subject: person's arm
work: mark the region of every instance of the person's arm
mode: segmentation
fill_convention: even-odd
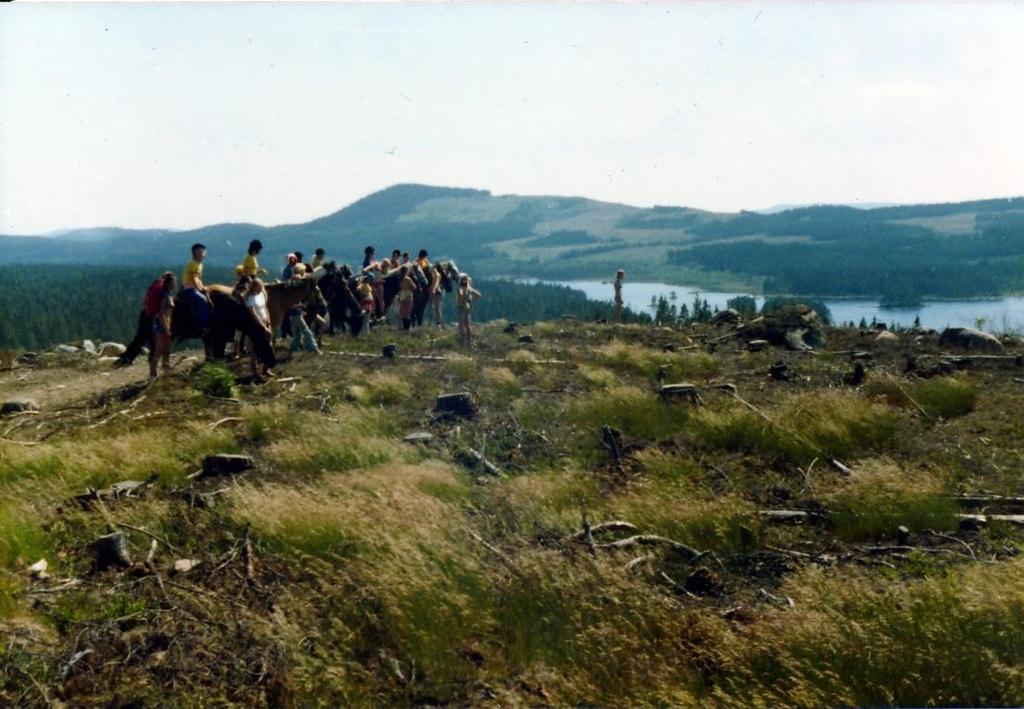
[[[193,281],[197,290],[201,292],[205,292],[206,290],[201,277],[198,272],[194,274]]]
[[[478,291],[474,289],[470,289],[471,294],[472,293],[474,300],[482,298],[482,294]]]

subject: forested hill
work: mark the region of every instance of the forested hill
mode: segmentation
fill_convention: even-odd
[[[773,213],[744,212],[725,214],[684,207],[641,208],[574,197],[494,195],[487,191],[404,184],[378,191],[332,214],[305,223],[269,227],[250,224],[219,224],[188,231],[103,229],[71,230],[52,237],[0,237],[0,263],[91,263],[179,267],[187,258],[189,245],[198,240],[210,246],[209,263],[228,268],[241,260],[249,239],[260,238],[266,245],[263,262],[276,267],[288,252],[298,249],[308,254],[319,245],[330,255],[349,262],[359,261],[366,243],[383,250],[428,248],[434,257],[451,257],[479,276],[531,276],[558,279],[608,277],[618,268],[626,268],[632,280],[655,280],[742,290],[809,295],[861,295],[908,301],[921,297],[964,297],[999,294],[1024,288],[1024,198],[859,209],[839,206],[810,206]]]

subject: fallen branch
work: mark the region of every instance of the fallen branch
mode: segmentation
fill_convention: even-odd
[[[619,520],[600,523],[592,526],[589,530],[591,534],[597,534],[605,532],[616,532],[621,531],[634,533],[638,531],[636,526],[628,522]],[[569,540],[576,541],[580,541],[584,539],[586,535],[586,528],[572,535]]]
[[[163,544],[170,550],[175,553],[177,553],[176,548],[168,541],[164,538],[158,535],[148,531],[146,529],[118,521],[117,526],[132,530],[143,534],[147,536],[152,540],[157,541]]]
[[[693,548],[674,540],[656,535],[636,535],[623,539],[606,543],[596,544],[595,547],[599,549],[622,549],[637,546],[666,546],[690,559],[699,558],[702,554]]]
[[[470,530],[470,535],[483,546],[500,560],[511,572],[517,576],[522,577],[523,573],[518,569],[512,559],[499,549],[489,543],[475,532]]]
[[[212,429],[216,428],[221,425],[228,422],[235,422],[244,420],[241,417],[229,416],[220,419],[215,422],[210,424],[209,428]]]

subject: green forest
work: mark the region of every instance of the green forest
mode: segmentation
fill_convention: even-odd
[[[41,349],[60,343],[84,339],[124,341],[133,336],[145,289],[163,271],[149,267],[124,267],[80,264],[59,266],[47,265],[0,266],[0,349]],[[541,284],[526,284],[496,280],[478,280],[473,284],[484,295],[474,308],[474,318],[480,322],[504,318],[519,322],[556,319],[566,314],[582,320],[593,320],[613,317],[612,304],[587,300],[583,292],[564,287]],[[206,277],[210,283],[229,283],[234,276],[228,268],[207,266]],[[454,293],[445,298],[446,321],[455,321]],[[626,312],[626,320],[649,320],[648,316]]]

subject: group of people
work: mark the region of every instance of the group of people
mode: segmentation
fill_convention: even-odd
[[[444,327],[442,307],[444,292],[441,269],[432,267],[426,249],[420,250],[414,262],[408,253],[394,248],[389,258],[377,260],[373,246],[366,246],[361,270],[353,278],[353,293],[366,317],[373,323],[386,322],[392,304],[385,302],[384,283],[388,277],[398,278],[396,323],[405,331],[422,324],[423,308],[414,308],[417,295],[425,299],[432,312],[435,326]],[[170,366],[173,312],[177,304],[187,304],[191,312],[195,334],[204,338],[210,325],[211,309],[208,286],[203,282],[203,264],[207,254],[206,246],[198,242],[191,247],[191,257],[183,270],[180,290],[175,294],[178,283],[174,273],[168,271],[159,276],[147,289],[135,337],[119,360],[120,365],[130,364],[147,345],[150,349],[149,366],[151,380],[158,376],[158,366],[161,362],[165,372]],[[275,336],[266,284],[263,279],[270,273],[258,263],[263,243],[256,238],[250,242],[245,258],[235,268],[236,280],[230,295],[244,305],[257,324],[264,329],[272,343]],[[301,348],[322,355],[319,335],[314,332],[306,318],[312,317],[318,334],[325,320],[326,312],[310,311],[308,302],[302,301],[290,306],[281,325],[293,335],[289,351],[296,352]],[[481,296],[467,274],[459,273],[456,294],[460,342],[467,347],[471,345],[472,336],[470,315],[474,304]],[[280,278],[284,283],[319,276],[327,263],[324,249],[316,248],[312,262],[306,263],[300,251],[288,254]],[[250,344],[255,372],[264,376],[273,376],[272,369],[258,362]],[[238,356],[248,347],[240,332],[234,343],[234,355]]]

